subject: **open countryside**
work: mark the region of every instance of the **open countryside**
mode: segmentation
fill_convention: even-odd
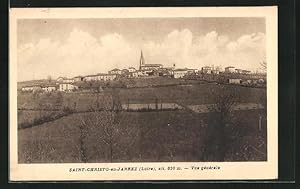
[[[139,69],[128,68],[127,71],[116,69],[107,74],[100,74],[70,78],[61,77],[55,80],[51,78],[18,83],[18,157],[20,163],[60,163],[83,162],[148,162],[189,161],[263,161],[267,160],[266,79],[265,75],[228,67],[224,71],[206,66],[200,70],[194,69],[186,69],[164,68],[163,65],[146,64],[141,51]]]

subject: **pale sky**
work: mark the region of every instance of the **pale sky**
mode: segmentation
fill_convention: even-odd
[[[18,81],[47,78],[50,74],[54,79],[60,76],[73,77],[79,75],[84,75],[100,73],[104,73],[114,68],[121,69],[131,67],[138,68],[139,64],[140,51],[143,50],[146,63],[160,63],[167,67],[176,64],[176,68],[196,68],[201,69],[202,66],[219,66],[223,68],[230,65],[238,68],[256,71],[260,67],[259,62],[264,60],[266,51],[265,46],[265,18],[259,18],[113,18],[104,19],[27,19],[18,21]]]

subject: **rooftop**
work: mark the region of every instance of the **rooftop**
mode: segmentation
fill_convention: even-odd
[[[176,69],[173,71],[187,71],[189,69],[185,68],[183,69]]]
[[[225,67],[225,69],[228,68],[236,68],[232,66],[227,66],[229,67]]]
[[[32,87],[41,87],[41,85],[37,84],[31,84],[33,85],[28,85],[23,87],[23,88]]]
[[[99,75],[100,74],[94,74],[92,75],[87,75],[83,77],[95,77]]]
[[[145,64],[141,65],[141,67],[154,66],[162,66],[162,64]]]
[[[59,78],[64,79],[69,79],[65,77],[59,77],[56,79],[61,79]]]
[[[97,73],[99,74],[87,75],[82,77],[91,77],[104,76],[108,76],[117,75],[115,74],[101,73]]]
[[[41,85],[41,87],[56,87],[58,85],[52,84],[43,84],[45,85]]]
[[[112,70],[110,71],[120,71],[120,69],[116,68]]]

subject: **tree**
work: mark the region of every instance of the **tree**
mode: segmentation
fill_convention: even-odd
[[[203,157],[204,160],[215,161],[224,161],[225,155],[226,155],[226,151],[230,142],[230,134],[227,133],[228,129],[227,129],[232,123],[232,112],[234,104],[239,100],[239,92],[235,86],[231,87],[232,86],[220,86],[219,90],[215,90],[211,93],[214,99],[214,104],[208,106],[211,113],[209,114],[207,132],[204,146]]]
[[[79,129],[79,153],[80,161],[84,163],[87,163],[88,161],[87,152],[86,141],[89,134],[90,129],[88,124],[87,123],[86,119],[81,119],[81,125],[80,123],[78,127]]]
[[[172,127],[175,127],[171,124],[168,124],[168,137],[166,137],[166,142],[168,143],[168,147],[166,149],[170,158],[170,161],[174,162],[174,158],[176,154],[176,136],[175,129]]]
[[[50,75],[47,76],[47,81],[50,82],[52,81],[52,76]]]
[[[97,96],[96,108],[91,107],[92,112],[87,113],[80,116],[80,120],[79,129],[80,133],[79,140],[80,157],[83,162],[89,162],[90,158],[103,153],[104,148],[108,150],[108,153],[104,153],[109,155],[109,161],[113,163],[114,157],[114,149],[117,144],[117,138],[119,123],[119,114],[121,106],[117,91],[113,90],[110,95],[103,96],[99,99],[99,92]],[[95,143],[98,148],[92,151],[88,149],[92,143]]]
[[[264,60],[260,62],[261,70],[265,72],[267,71],[267,62]]]

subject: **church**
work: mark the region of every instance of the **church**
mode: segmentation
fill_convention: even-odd
[[[151,71],[158,70],[164,67],[163,66],[162,64],[146,64],[145,61],[142,50],[141,52],[140,61],[140,65],[139,70],[142,71]]]

